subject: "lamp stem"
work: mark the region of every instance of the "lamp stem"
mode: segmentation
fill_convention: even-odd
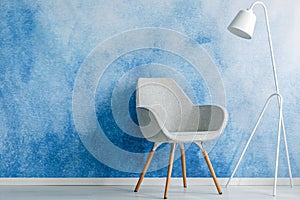
[[[274,54],[272,40],[270,29],[268,16],[268,12],[266,6],[263,2],[259,1],[255,1],[248,9],[248,10],[252,10],[255,6],[259,4],[260,5],[263,7],[265,16],[265,20],[267,29],[268,37],[269,51],[270,49],[271,60],[273,72],[274,82],[275,83],[276,93],[280,94],[278,81],[276,67],[275,59]],[[279,102],[279,99],[278,100]]]

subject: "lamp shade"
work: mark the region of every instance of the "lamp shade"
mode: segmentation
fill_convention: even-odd
[[[228,27],[228,30],[232,33],[240,37],[247,39],[251,39],[252,37],[256,21],[256,17],[252,10],[252,9],[250,10],[243,10],[239,11],[239,12]]]

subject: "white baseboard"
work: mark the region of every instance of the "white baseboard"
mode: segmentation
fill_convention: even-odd
[[[0,185],[61,185],[101,185],[105,186],[112,185],[134,185],[138,182],[138,178],[0,178]],[[273,178],[233,178],[229,186],[241,186],[254,185],[269,186],[273,185]],[[214,185],[212,178],[188,178],[188,185],[198,185],[202,186],[209,185]],[[143,185],[165,185],[165,178],[145,178],[143,181]],[[289,185],[290,183],[288,178],[279,178],[277,185]],[[182,178],[171,178],[171,185],[182,185]],[[227,182],[229,178],[218,178],[219,184],[224,186]],[[293,178],[294,185],[300,185],[300,178]]]

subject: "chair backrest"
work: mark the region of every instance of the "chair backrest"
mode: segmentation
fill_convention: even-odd
[[[175,132],[180,131],[186,129],[187,121],[190,120],[189,116],[193,108],[193,104],[180,87],[173,79],[167,78],[139,78],[137,83],[136,94],[136,106],[141,107],[150,108],[152,112],[154,112],[156,116],[158,121],[163,124],[167,131],[171,132]],[[193,119],[197,121],[199,120]],[[138,117],[139,119],[139,112]]]

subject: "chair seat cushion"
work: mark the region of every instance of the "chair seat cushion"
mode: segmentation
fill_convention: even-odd
[[[169,137],[172,137],[169,139],[171,139],[177,142],[192,142],[190,141],[196,142],[207,141],[216,139],[220,135],[220,131],[200,131],[194,132],[195,131],[191,132],[170,132]]]

